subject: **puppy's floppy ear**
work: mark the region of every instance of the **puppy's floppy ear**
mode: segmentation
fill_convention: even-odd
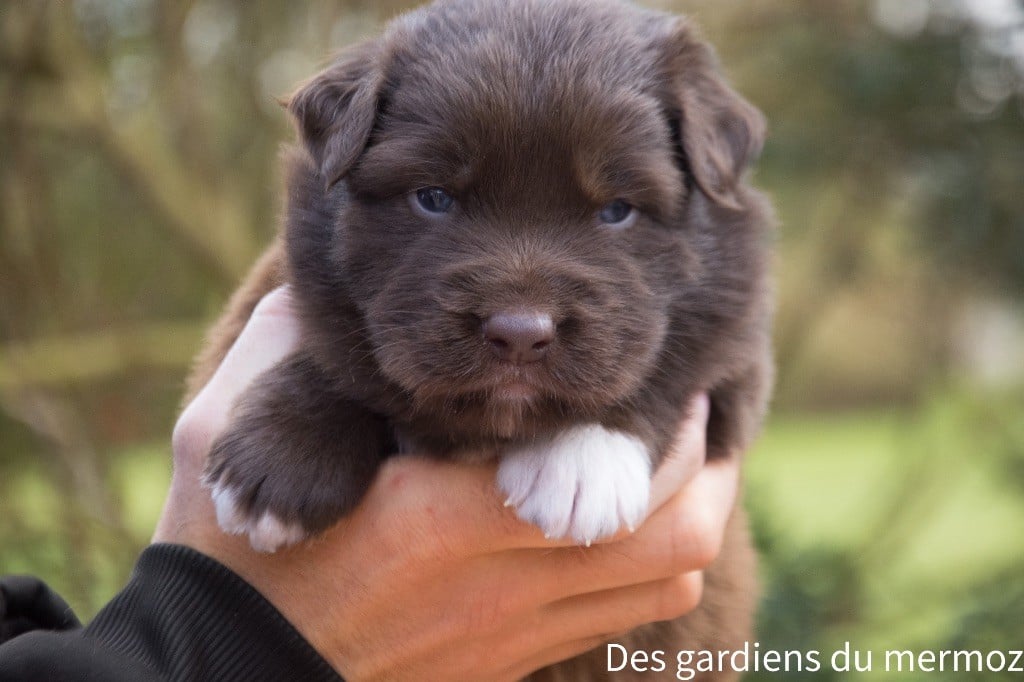
[[[727,85],[720,72],[717,58],[711,48],[696,36],[693,27],[684,19],[676,19],[671,22],[665,48],[669,85],[668,92],[670,115],[678,129],[682,152],[695,182],[702,191],[716,203],[731,208],[740,208],[734,194],[744,171],[760,152],[764,141],[766,124],[762,114]]]
[[[378,41],[368,41],[348,49],[339,55],[333,63],[299,88],[288,100],[287,107],[296,119],[300,137],[314,160],[327,187],[332,186],[348,172],[367,144],[376,118],[379,94],[385,79],[381,62],[381,47]]]

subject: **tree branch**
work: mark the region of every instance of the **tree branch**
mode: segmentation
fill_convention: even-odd
[[[56,386],[122,375],[139,368],[154,368],[178,371],[189,366],[201,342],[206,323],[191,321],[179,323],[160,322],[87,334],[55,336],[0,347],[0,392],[29,386]]]

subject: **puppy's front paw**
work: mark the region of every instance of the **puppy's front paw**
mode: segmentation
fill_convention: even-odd
[[[386,423],[382,418],[335,391],[329,379],[307,356],[292,356],[259,377],[233,411],[231,425],[212,445],[202,482],[211,489],[219,525],[228,533],[247,535],[253,548],[268,553],[301,541],[328,528],[355,507],[369,487],[387,445]]]
[[[379,461],[374,452],[359,452],[356,446],[368,444],[378,448],[378,443],[368,436],[356,443],[325,437],[336,435],[313,428],[309,429],[307,437],[281,429],[263,428],[247,413],[223,436],[216,441],[211,451],[203,481],[211,491],[218,523],[228,533],[247,536],[256,551],[271,552],[302,541],[329,527],[355,506],[368,488]]]
[[[572,537],[577,543],[590,545],[591,541],[614,534],[622,526],[633,529],[645,518],[649,501],[651,466],[648,448],[634,436],[592,424],[569,429],[544,444],[531,445],[507,453],[499,466],[497,480],[499,488],[507,495],[507,504],[514,506],[521,518],[536,525],[549,537]]]
[[[268,509],[259,514],[242,504],[241,500],[254,498],[258,493],[258,486],[254,491],[252,486],[236,485],[222,478],[211,485],[218,524],[227,533],[248,536],[251,546],[256,550],[262,552],[274,552],[283,547],[298,543],[310,536],[299,523],[284,521]]]

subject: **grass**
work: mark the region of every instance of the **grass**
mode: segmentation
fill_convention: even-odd
[[[1024,551],[1024,497],[1001,480],[1001,471],[977,451],[970,432],[958,432],[937,446],[929,442],[929,426],[914,415],[890,413],[858,413],[841,415],[776,417],[750,455],[747,466],[748,491],[760,513],[768,514],[777,525],[785,528],[784,542],[795,547],[814,545],[845,547],[868,546],[893,523],[911,513],[915,516],[912,535],[903,538],[889,568],[900,581],[918,585],[922,579],[951,588],[980,568],[1018,559]]]

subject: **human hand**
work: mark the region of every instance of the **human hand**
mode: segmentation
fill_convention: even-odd
[[[253,552],[245,538],[226,535],[217,525],[209,492],[198,483],[212,439],[226,426],[231,405],[253,378],[291,352],[298,337],[286,292],[277,289],[260,303],[246,328],[215,374],[180,417],[173,438],[175,469],[169,496],[153,541],[187,544],[228,566],[262,593],[347,681],[403,678],[515,680],[537,669],[585,651],[643,623],[678,617],[694,608],[701,597],[702,571],[717,555],[738,487],[738,466],[733,458],[704,464],[707,397],[698,398],[679,431],[674,450],[652,480],[652,514],[636,532],[583,548],[549,540],[503,505],[494,483],[495,466],[457,464],[407,456],[388,459],[360,506],[321,536],[272,555]]]

